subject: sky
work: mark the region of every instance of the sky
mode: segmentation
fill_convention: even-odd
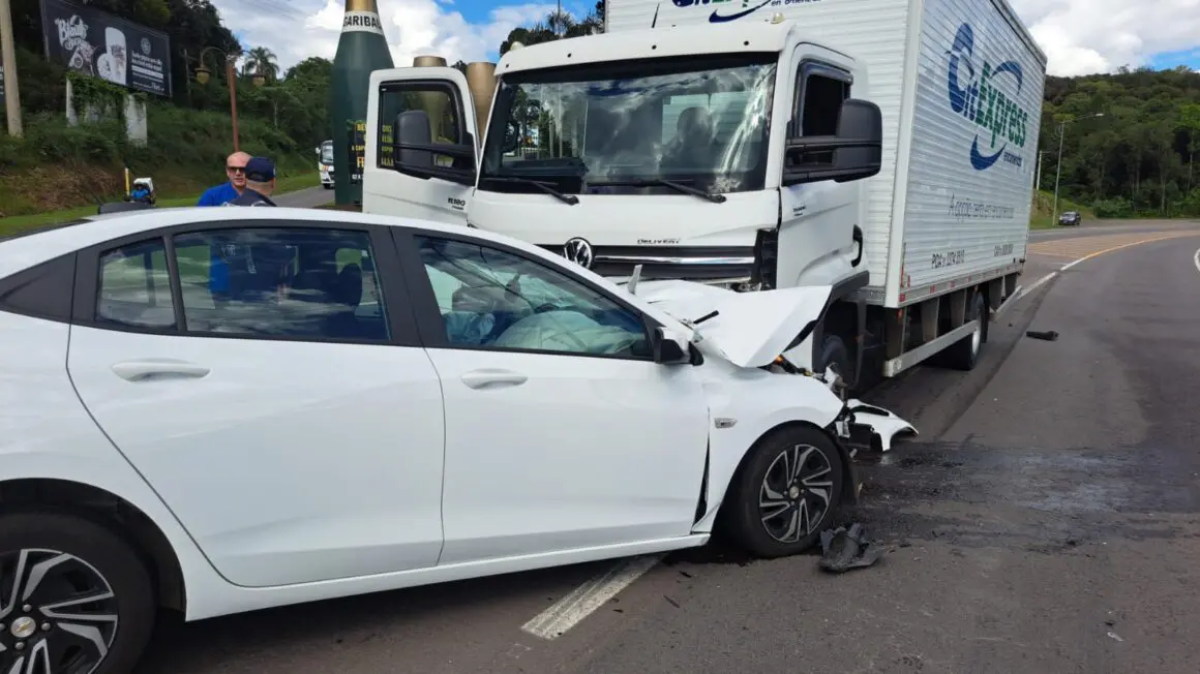
[[[1009,0],[1049,58],[1048,71],[1051,75],[1070,76],[1114,71],[1123,65],[1168,68],[1184,65],[1200,71],[1200,0]],[[497,48],[512,28],[536,22],[555,9],[555,3],[491,0],[379,0],[381,15],[396,66],[410,65],[415,54],[437,54],[453,61],[498,60]],[[344,0],[210,0],[220,12],[224,22],[247,47],[266,46],[276,54],[283,70],[311,55],[333,58],[339,36]],[[583,17],[594,4],[594,0],[564,0],[563,9]]]

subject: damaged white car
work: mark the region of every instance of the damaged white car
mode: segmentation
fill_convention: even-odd
[[[841,505],[855,499],[857,483],[846,443],[855,415],[825,381],[783,368],[776,359],[823,307],[820,289],[700,298],[690,284],[626,290],[539,248],[474,229],[338,212],[280,209],[171,209],[106,217],[0,242],[0,671],[128,672],[146,644],[158,605],[177,609],[191,620],[291,603],[703,545],[718,526],[756,556],[795,554],[813,544]]]

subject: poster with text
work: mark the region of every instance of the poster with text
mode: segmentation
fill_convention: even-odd
[[[98,77],[120,86],[139,91],[165,96],[171,96],[170,43],[167,35],[94,8],[81,6],[65,0],[41,0],[42,27],[47,59],[61,63],[72,70],[94,77]]]

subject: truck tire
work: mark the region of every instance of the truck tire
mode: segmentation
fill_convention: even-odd
[[[747,552],[760,558],[774,558],[797,554],[813,546],[819,539],[820,533],[831,524],[839,509],[845,476],[841,455],[831,439],[817,428],[793,425],[765,435],[752,448],[728,487],[721,514],[721,532]]]
[[[12,595],[25,598],[6,606],[5,629],[0,632],[0,666],[5,671],[24,671],[47,671],[78,671],[96,674],[123,674],[133,669],[151,636],[156,610],[151,579],[142,559],[121,537],[106,527],[87,519],[57,511],[14,511],[0,517],[0,577],[10,586]],[[81,599],[90,597],[96,600],[84,603]]]
[[[854,373],[851,371],[853,367],[850,357],[849,350],[842,339],[835,335],[829,335],[822,341],[821,364],[823,369],[832,364],[845,383],[854,382]]]
[[[944,362],[951,368],[966,371],[973,370],[977,363],[987,334],[987,312],[985,300],[983,293],[976,292],[968,305],[966,321],[980,319],[980,323],[973,332],[946,349]]]

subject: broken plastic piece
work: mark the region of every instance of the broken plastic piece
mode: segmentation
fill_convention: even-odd
[[[1031,338],[1048,341],[1056,341],[1060,335],[1055,331],[1027,331],[1026,336]]]
[[[884,549],[866,539],[862,524],[854,523],[849,528],[841,527],[834,530],[827,530],[821,533],[821,542],[823,553],[819,563],[821,569],[834,573],[841,573],[849,570],[868,567],[876,563],[884,555]]]
[[[870,441],[870,450],[875,451],[886,452],[892,448],[892,439],[900,433],[909,432],[917,436],[918,431],[909,423],[888,410],[864,403],[854,398],[847,402],[847,408],[851,412],[850,421],[852,427],[861,427],[867,429],[873,437]]]

